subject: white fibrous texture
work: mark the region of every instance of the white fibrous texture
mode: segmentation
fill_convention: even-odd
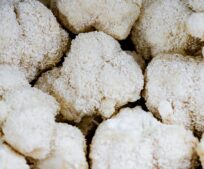
[[[51,6],[58,19],[62,22],[65,27],[75,33],[85,32],[92,29],[93,27],[110,35],[119,40],[124,39],[127,37],[135,21],[139,16],[142,0],[85,0],[52,0]]]
[[[45,86],[43,82],[50,84],[49,79],[55,79],[51,85],[51,92],[56,98],[61,105],[61,112],[66,119],[76,121],[74,122],[79,122],[82,117],[86,115],[92,115],[97,113],[108,119],[115,111],[117,108],[127,103],[135,101],[140,98],[140,93],[143,88],[143,75],[139,65],[135,62],[133,57],[122,50],[118,42],[108,35],[101,32],[92,32],[90,33],[83,33],[78,35],[75,40],[72,41],[71,49],[66,58],[60,71],[60,75],[55,70],[52,74],[52,71],[41,78],[39,84],[37,81],[37,87],[46,91]],[[49,89],[50,85],[48,85]]]
[[[134,51],[126,51],[128,54],[133,56],[135,60],[138,64],[142,70],[143,72],[145,70],[146,66],[146,64],[144,58],[140,55]]]
[[[151,114],[152,113],[145,112],[139,107],[135,107],[137,108],[131,109],[127,108],[120,111],[118,115],[106,121],[99,125],[92,141],[90,157],[92,166],[90,167],[93,169],[102,169],[106,168],[111,169],[117,169],[121,168],[130,169],[189,169],[194,167],[194,163],[195,149],[198,141],[189,130],[188,132],[184,127],[175,125],[169,125],[163,124],[156,120]]]
[[[30,167],[28,166],[24,157],[18,154],[12,150],[6,145],[0,142],[0,169],[29,169]]]
[[[197,155],[198,153],[203,169],[204,167],[204,135],[202,135],[202,137],[199,144],[198,143],[197,150]]]
[[[147,60],[162,52],[174,52],[183,54],[187,52],[192,52],[198,48],[199,48],[198,42],[193,38],[189,35],[186,29],[186,21],[191,13],[192,13],[190,9],[182,1],[178,0],[144,0],[143,4],[139,18],[134,25],[132,30],[131,37],[139,53],[143,55]]]
[[[41,159],[46,157],[50,151],[55,125],[55,116],[58,111],[58,105],[54,98],[44,93],[37,89],[28,87],[24,88],[11,92],[9,92],[5,95],[0,103],[0,104],[5,106],[0,106],[0,112],[2,111],[2,107],[5,112],[7,112],[7,115],[3,124],[2,129],[4,134],[4,138],[6,142],[10,145],[17,151],[29,157],[36,159]]]
[[[2,64],[1,66],[0,64],[0,97],[4,95],[7,92],[13,90],[17,90],[19,88],[29,86],[29,85],[24,74],[18,68],[14,66],[6,65]]]
[[[37,168],[42,169],[88,169],[88,165],[86,159],[85,153],[86,151],[86,145],[84,137],[79,129],[75,127],[66,124],[58,123],[56,126],[56,130],[55,141],[52,153],[47,158],[43,160],[38,163]]]
[[[194,13],[188,18],[187,23],[187,28],[190,35],[197,38],[202,39],[200,40],[204,41],[204,12],[202,13]]]
[[[187,0],[187,1],[188,4],[194,11],[199,12],[204,12],[204,1],[202,0]],[[185,2],[186,0],[182,0]]]
[[[147,68],[145,78],[146,83],[144,95],[146,100],[146,104],[150,111],[154,113],[158,118],[161,118],[162,122],[169,124],[177,124],[184,125],[186,128],[200,132],[204,132],[204,106],[203,102],[204,98],[204,90],[203,86],[204,82],[204,64],[203,60],[199,59],[193,59],[189,57],[176,54],[160,54],[151,61]]]
[[[2,98],[7,92],[17,90],[21,88],[22,87],[28,87],[29,85],[24,74],[16,67],[11,66],[7,65],[0,65],[0,101]],[[7,115],[6,106],[0,102],[1,111],[0,112],[0,125],[1,127],[2,123],[5,119]]]
[[[18,0],[1,0],[0,3],[0,45],[0,64],[4,63],[18,66],[25,72],[26,76],[29,81],[33,80],[42,70],[49,68],[59,62],[63,54],[67,50],[68,40],[68,35],[59,25],[54,16],[49,9],[39,2],[34,0],[26,0],[22,1]]]

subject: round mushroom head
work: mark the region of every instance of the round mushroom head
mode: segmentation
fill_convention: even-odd
[[[57,17],[65,27],[75,33],[79,33],[89,31],[94,28],[100,31],[102,31],[112,36],[117,39],[121,40],[126,38],[130,32],[131,29],[135,21],[139,16],[142,0],[113,0],[109,1],[103,0],[51,0],[51,7],[53,11]]]
[[[200,45],[198,39],[194,38],[189,35],[186,29],[186,21],[192,12],[184,2],[179,0],[173,0],[175,1],[169,0],[143,0],[143,4],[139,18],[135,23],[132,30],[131,38],[137,50],[144,58],[148,60],[162,52],[168,52],[179,53],[183,54],[188,52],[189,53],[193,52],[199,49]]]
[[[18,90],[12,92],[8,92],[4,97],[0,104],[4,104],[4,111],[8,112],[3,124],[2,129],[4,134],[4,138],[6,142],[10,145],[17,151],[21,153],[26,156],[31,157],[35,159],[42,159],[46,157],[50,152],[51,148],[51,144],[53,137],[55,126],[55,117],[58,111],[58,104],[54,98],[44,93],[37,89],[28,87],[30,88],[22,88]]]
[[[49,68],[53,66],[60,61],[60,59],[65,51],[67,50],[68,42],[68,34],[61,28],[56,19],[50,10],[41,3],[39,1],[27,0],[22,1],[18,0],[2,0],[0,3],[0,43],[0,64],[8,64],[15,65],[21,68],[25,72],[26,76],[29,81],[33,80],[41,71]]]
[[[194,59],[190,57],[176,54],[160,54],[151,61],[146,70],[145,78],[146,82],[144,93],[144,98],[145,96],[147,106],[152,113],[153,113],[165,123],[170,124],[175,124],[184,125],[185,127],[194,131],[203,132],[204,130],[204,107],[203,103],[204,95],[204,90],[203,86],[204,78],[204,64],[203,60],[198,58]]]
[[[1,66],[0,64],[0,97],[1,97],[7,92],[13,90],[17,90],[19,88],[29,86],[29,84],[23,72],[19,70],[19,68],[15,66],[7,65],[2,64]]]
[[[56,98],[61,105],[61,112],[66,119],[79,122],[83,116],[88,115],[98,114],[108,119],[115,111],[119,107],[131,102],[138,100],[140,97],[140,93],[143,88],[143,75],[140,67],[136,62],[133,57],[121,49],[119,43],[110,36],[100,32],[91,32],[89,33],[83,33],[78,35],[74,41],[73,39],[70,51],[67,55],[59,74],[60,74],[53,82],[51,92]],[[53,76],[48,74],[41,78],[39,83],[37,82],[39,89],[44,88],[43,82],[47,85],[47,79],[52,79]]]
[[[5,94],[10,91],[10,92],[16,90],[21,89],[19,88],[29,87],[29,84],[23,72],[20,71],[17,67],[9,65],[5,65],[3,64],[1,65],[0,66],[0,101],[1,101]],[[4,103],[0,102],[0,128],[3,122],[4,122],[6,117],[8,113],[6,110],[6,106]]]
[[[185,128],[181,126],[163,124],[158,121],[148,112],[144,112],[140,107],[137,107],[133,109],[127,108],[121,110],[118,115],[100,124],[96,131],[96,132],[92,141],[90,157],[91,161],[91,168],[94,169],[104,169],[102,168],[116,169],[120,168],[133,169],[189,169],[194,166],[193,160],[195,156],[195,148],[198,141],[193,135],[190,131],[185,130]]]

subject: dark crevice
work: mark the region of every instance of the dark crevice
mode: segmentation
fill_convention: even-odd
[[[14,6],[14,12],[16,19],[17,22],[20,27],[21,24],[19,20],[19,17],[18,10],[14,4],[13,8]]]
[[[198,160],[196,165],[197,165],[196,169],[202,169],[202,166],[200,160]]]
[[[80,129],[83,134],[85,137],[87,147],[86,154],[86,158],[88,163],[89,169],[91,168],[91,161],[89,157],[91,145],[92,140],[95,134],[97,128],[103,120],[101,116],[97,115],[91,116],[86,116],[82,118],[81,122],[77,124],[73,122],[66,120],[64,120],[62,115],[58,114],[60,115],[56,116],[56,122],[67,123],[67,124],[72,125]]]
[[[89,130],[87,132],[86,130],[85,137],[87,145],[87,150],[86,157],[89,167],[89,169],[91,169],[91,159],[89,157],[91,149],[91,146],[92,140],[94,136],[97,129],[97,128],[103,120],[101,117],[102,116],[95,116],[94,118],[92,117],[85,117],[84,120],[86,120],[86,118],[90,118],[91,120],[90,119],[90,124],[88,124],[88,126]],[[76,126],[79,128],[81,128],[82,132],[84,132],[82,128],[84,127],[80,125],[82,124],[82,123]],[[82,121],[83,122],[83,118]]]
[[[101,116],[97,115],[91,116],[87,116],[83,117],[81,121],[77,124],[71,121],[65,120],[61,114],[58,114],[56,117],[56,122],[65,123],[76,127],[79,128],[85,137],[87,147],[86,156],[87,161],[90,169],[91,165],[91,161],[89,157],[90,152],[90,148],[92,140],[95,134],[95,132],[97,128],[101,123],[103,120]]]
[[[18,7],[18,3],[22,2],[21,0],[20,2],[16,2],[13,6],[14,10],[13,11],[15,15],[16,21],[17,22],[19,27],[20,27],[21,31],[21,36],[25,38],[26,36],[25,31],[22,25],[21,24],[20,17],[18,9],[17,5]]]
[[[141,106],[144,111],[148,111],[148,109],[145,104],[145,100],[142,96],[140,99],[134,102],[130,102],[127,104],[121,107],[122,108],[127,108],[127,107],[131,108],[135,108],[137,106]]]
[[[58,123],[66,123],[73,126],[77,126],[75,125],[77,124],[72,121],[66,120],[60,112],[55,118],[55,121]]]
[[[75,39],[77,35],[77,34],[72,33],[72,32],[66,30],[68,29],[64,28],[62,29],[64,29],[69,33],[69,37],[72,39]]]
[[[27,157],[25,158],[27,163],[30,167],[30,169],[36,169],[36,162],[38,161],[30,157]]]
[[[135,48],[134,44],[132,42],[130,36],[128,36],[128,38],[124,40],[119,41],[120,44],[122,49],[125,50],[132,51],[136,51]]]
[[[61,67],[63,62],[64,62],[64,58],[67,56],[64,55],[59,62],[52,66],[52,67],[42,70],[41,71],[35,78],[35,79],[30,82],[30,84],[33,88],[34,86],[37,81],[42,75],[44,73],[53,69],[53,68],[60,67]]]
[[[36,79],[33,79],[30,83],[30,84],[33,88],[35,84],[39,78],[39,76],[40,78],[42,74],[50,70],[51,70],[57,66],[54,66],[52,67],[51,68],[42,70],[35,78]]]
[[[5,141],[3,141],[3,144],[7,146],[14,152],[19,155],[23,157],[25,157],[23,154],[18,151],[11,145],[7,142]]]
[[[34,86],[36,82],[39,78],[39,76],[40,78],[42,74],[50,70],[51,70],[56,67],[61,67],[65,59],[66,55],[66,53],[70,50],[70,47],[68,47],[68,51],[67,50],[61,58],[59,62],[49,68],[43,70],[37,75],[35,79],[30,82],[31,86]],[[69,33],[69,37],[71,40],[69,41],[72,41],[75,37],[76,35],[72,33],[68,32]]]
[[[203,132],[199,131],[198,131],[195,129],[194,128],[193,135],[200,141],[201,140]]]
[[[9,147],[11,150],[12,151],[21,156],[25,158],[27,165],[29,165],[30,169],[37,169],[35,163],[36,165],[36,161],[38,161],[30,157],[27,157],[15,149],[8,143],[5,141],[4,140],[3,144]]]

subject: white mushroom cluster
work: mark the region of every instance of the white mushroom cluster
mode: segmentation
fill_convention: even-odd
[[[79,122],[84,115],[91,115],[95,113],[101,114],[103,117],[108,118],[114,113],[117,108],[126,104],[129,102],[134,102],[140,98],[140,93],[143,87],[143,77],[141,68],[134,59],[133,56],[121,50],[118,42],[111,37],[101,32],[93,32],[89,33],[83,33],[77,36],[75,40],[72,41],[71,47],[63,64],[62,68],[58,68],[46,73],[40,78],[36,84],[36,87],[55,96],[61,105],[61,112],[66,119],[73,121]]]
[[[198,42],[195,38],[191,37],[186,28],[186,21],[192,12],[188,7],[184,1],[180,0],[144,0],[143,5],[141,9],[141,13],[138,20],[134,24],[131,36],[133,42],[138,51],[147,59],[154,57],[158,54],[162,52],[172,52],[184,54],[188,52],[192,52],[196,50],[199,46]]]
[[[51,7],[56,15],[66,28],[70,30],[75,33],[83,32],[94,29],[93,27],[100,31],[103,31],[108,34],[119,40],[124,39],[127,37],[135,21],[138,17],[140,13],[140,9],[142,4],[142,0],[84,0],[51,0]]]
[[[35,0],[0,0],[0,45],[0,64],[7,64],[19,66],[26,74],[27,79],[30,81],[34,79],[40,72],[51,67],[60,61],[60,59],[68,47],[68,34],[61,28],[56,19],[50,10],[46,8],[43,4]]]
[[[91,169],[103,169],[107,168],[116,169],[120,168],[137,169],[190,169],[194,163],[193,164],[195,150],[197,143],[197,139],[193,137],[192,132],[185,130],[183,126],[167,125],[163,124],[156,120],[151,114],[144,111],[139,107],[132,109],[127,108],[121,110],[117,116],[111,119],[104,122],[97,128],[96,133],[92,141],[90,157],[91,161]]]
[[[170,124],[175,124],[184,125],[186,128],[200,132],[204,132],[204,113],[203,115],[204,107],[204,90],[203,86],[204,82],[204,61],[201,59],[193,59],[187,56],[185,57],[181,55],[175,54],[160,54],[151,61],[146,70],[146,76],[145,74],[146,82],[144,96],[147,102],[147,106],[151,112],[152,112],[165,123]]]
[[[204,0],[0,0],[0,169],[199,169],[204,168]]]
[[[59,110],[59,105],[53,97],[29,85],[24,74],[15,67],[4,65],[0,65],[1,78],[0,89],[1,93],[0,102],[0,128],[3,134],[0,137],[1,142],[0,147],[0,169],[14,169],[11,167],[16,166],[16,169],[27,169],[29,168],[24,157],[23,156],[37,160],[35,165],[41,169],[51,169],[50,165],[55,169],[59,166],[63,167],[65,165],[67,169],[72,167],[74,169],[87,169],[87,164],[85,156],[86,148],[85,140],[80,130],[73,126],[66,124],[55,123],[55,117]],[[7,74],[7,77],[3,76]],[[11,147],[10,149],[7,145]]]

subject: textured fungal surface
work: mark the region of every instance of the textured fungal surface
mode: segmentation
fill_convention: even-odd
[[[65,51],[67,50],[68,40],[68,34],[61,28],[56,19],[49,9],[39,2],[35,0],[22,0],[24,1],[16,0],[1,0],[0,3],[0,45],[0,64],[10,64],[18,66],[24,71],[29,81],[33,80],[42,70],[49,68],[56,64],[60,59]]]
[[[53,146],[53,150],[51,154],[47,158],[43,160],[38,162],[37,168],[42,169],[57,169],[55,168],[64,169],[88,169],[88,166],[85,155],[86,151],[86,143],[84,137],[79,129],[73,126],[65,124],[59,123],[57,125],[56,123],[55,141]]]
[[[7,113],[4,123],[2,128],[6,142],[10,144],[13,148],[25,155],[32,158],[37,159],[42,159],[47,156],[51,149],[51,142],[53,138],[54,130],[55,126],[55,122],[54,118],[58,111],[58,105],[56,101],[50,96],[46,94],[41,92],[40,90],[28,87],[29,88],[22,88],[13,92],[9,92],[4,96],[2,101],[0,103],[4,106],[0,106],[0,111]],[[2,111],[2,107],[4,108]]]
[[[204,11],[204,0],[0,0],[0,169],[199,169],[204,168]]]
[[[95,113],[99,113],[106,118],[110,117],[115,111],[116,108],[139,99],[140,97],[140,93],[143,87],[143,77],[141,69],[132,56],[121,50],[119,43],[109,36],[101,32],[93,32],[89,33],[79,34],[72,42],[70,52],[68,52],[62,67],[59,72],[55,69],[43,75],[37,83],[37,87],[45,91],[50,91],[56,98],[61,105],[61,112],[67,120],[80,121],[81,118],[86,115],[91,115]],[[53,81],[51,85],[50,81]]]
[[[91,161],[91,169],[102,169],[106,168],[113,169],[123,168],[130,169],[185,169],[193,168],[194,151],[196,147],[197,143],[197,139],[193,136],[191,132],[184,129],[184,127],[173,125],[169,125],[163,124],[156,120],[151,114],[144,111],[139,107],[135,107],[137,108],[131,109],[127,108],[120,111],[118,115],[100,124],[92,141],[90,157]]]
[[[197,47],[197,43],[195,39],[190,36],[187,32],[186,27],[186,21],[192,12],[184,2],[179,0],[144,0],[143,5],[141,9],[141,13],[138,20],[135,23],[131,34],[132,40],[140,54],[141,54],[147,59],[153,57],[161,52],[167,52],[184,53],[187,51],[194,51]]]
[[[0,101],[1,99],[1,98],[6,92],[14,90],[22,87],[29,86],[29,85],[24,74],[18,68],[14,66],[6,65],[0,65]]]
[[[109,0],[111,1],[103,0],[51,0],[51,6],[58,19],[62,22],[65,27],[75,33],[84,32],[93,29],[93,27],[110,35],[117,39],[125,39],[128,35],[135,21],[139,16],[142,0]]]
[[[6,117],[8,113],[6,110],[6,105],[1,102],[2,98],[3,99],[7,92],[11,92],[15,90],[17,90],[23,87],[29,87],[29,85],[24,74],[16,67],[15,67],[8,65],[0,65],[0,111],[0,128]],[[0,133],[0,138],[1,136],[1,131]]]
[[[144,95],[147,102],[147,106],[151,112],[153,112],[157,117],[161,118],[162,122],[169,124],[177,124],[184,125],[186,128],[202,132],[204,131],[204,114],[203,116],[204,107],[203,103],[204,97],[204,90],[203,86],[204,82],[204,63],[202,59],[193,59],[189,57],[176,54],[160,54],[151,61],[147,68],[145,77],[146,82],[145,91]]]

